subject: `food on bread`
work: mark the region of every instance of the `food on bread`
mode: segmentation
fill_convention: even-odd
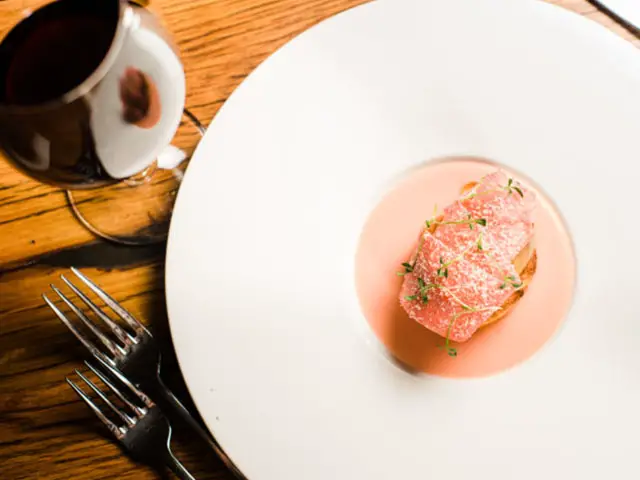
[[[404,277],[400,295],[401,305],[412,319],[446,339],[445,345],[450,355],[454,356],[456,351],[449,342],[464,342],[470,339],[476,331],[507,316],[524,294],[536,270],[537,258],[533,242],[534,232],[533,216],[536,206],[535,194],[500,170],[484,177],[479,181],[462,186],[460,198],[425,223],[412,258],[403,265],[403,271],[398,273]]]

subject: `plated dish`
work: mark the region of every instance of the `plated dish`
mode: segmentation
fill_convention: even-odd
[[[572,239],[563,216],[541,188],[523,175],[487,159],[472,157],[449,157],[430,161],[409,172],[385,193],[369,214],[361,233],[355,260],[355,280],[359,303],[365,318],[391,359],[407,371],[454,378],[482,377],[503,372],[530,359],[548,343],[562,326],[570,309],[574,294],[576,265]]]

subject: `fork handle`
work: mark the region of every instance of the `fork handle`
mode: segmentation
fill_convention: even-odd
[[[182,418],[192,430],[196,432],[213,450],[231,472],[239,479],[244,479],[245,477],[233,463],[215,440],[195,419],[188,410],[165,384],[158,374],[157,380],[160,392],[164,398]]]
[[[166,466],[181,480],[196,480],[195,478],[182,464],[173,454],[170,448],[168,448],[167,453],[165,460]]]

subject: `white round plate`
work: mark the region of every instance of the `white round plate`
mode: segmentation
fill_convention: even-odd
[[[634,47],[592,22],[548,4],[527,0],[381,0],[345,12],[305,32],[258,67],[223,106],[193,158],[179,195],[171,229],[167,262],[167,298],[172,333],[181,367],[193,398],[209,429],[250,480],[404,479],[491,480],[640,478],[636,432],[640,429],[640,307],[637,303],[640,231],[637,210],[640,92],[640,57]],[[493,159],[527,174],[545,189],[565,217],[575,245],[578,277],[573,309],[559,334],[530,360],[499,375],[469,381],[410,375],[391,363],[361,315],[354,284],[354,257],[363,223],[384,192],[405,171],[429,159],[456,154],[471,154]]]

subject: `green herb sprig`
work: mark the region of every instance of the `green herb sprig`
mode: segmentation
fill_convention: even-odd
[[[517,281],[516,277],[512,275],[508,275],[503,278],[503,282],[499,287],[501,290],[506,288],[509,286],[514,287],[512,288],[518,289],[522,287],[523,283]]]
[[[522,198],[524,197],[524,193],[523,192],[518,186],[514,184],[514,182],[513,178],[509,178],[507,185],[503,188],[508,192],[509,195],[513,194],[514,191],[518,193]]]
[[[446,336],[444,345],[439,347],[444,349],[450,357],[456,357],[458,353],[456,348],[451,346],[451,340],[450,338],[451,332],[456,321],[463,315],[468,314],[491,310],[496,311],[500,310],[502,307],[496,307],[476,308],[462,305],[462,310],[454,315],[452,317],[449,323]]]
[[[436,273],[438,277],[448,278],[449,271],[448,268],[456,262],[463,260],[466,254],[470,252],[474,247],[479,250],[483,250],[483,245],[482,241],[483,237],[483,233],[481,232],[475,242],[469,244],[469,246],[462,252],[458,256],[447,262],[444,261],[443,257],[440,257],[439,261],[441,266],[438,269]]]
[[[396,275],[400,276],[404,276],[405,275],[413,272],[415,264],[411,264],[407,262],[405,262],[401,264],[404,269],[404,271],[400,272],[396,272]]]
[[[431,226],[438,225],[469,225],[469,227],[472,231],[476,224],[483,226],[487,225],[486,219],[482,218],[473,218],[470,213],[467,218],[462,220],[450,221],[439,221],[432,218],[432,219],[426,221],[425,224],[428,230]]]
[[[480,195],[485,195],[490,193],[507,191],[510,196],[514,192],[518,193],[524,199],[524,193],[520,187],[515,184],[514,178],[509,178],[506,185],[498,188],[490,189],[486,190],[482,192],[478,192],[472,191],[468,195],[464,196],[461,200],[468,200],[476,197]]]

